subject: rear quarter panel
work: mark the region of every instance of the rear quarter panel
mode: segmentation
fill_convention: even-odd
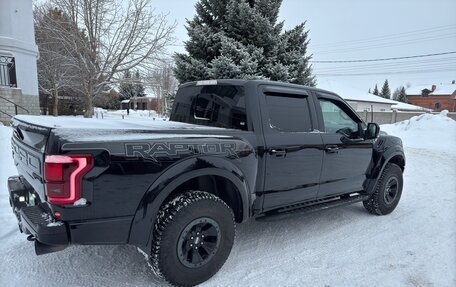
[[[116,217],[128,224],[128,230],[133,221],[131,229],[132,238],[119,236],[126,239],[119,240],[139,245],[146,245],[159,207],[166,197],[166,193],[173,191],[168,188],[179,182],[190,175],[217,173],[229,177],[238,184],[240,189],[245,190],[245,204],[249,206],[254,193],[257,171],[257,158],[254,147],[247,141],[240,137],[223,135],[184,135],[167,138],[165,133],[161,139],[143,139],[124,141],[102,142],[68,142],[61,145],[61,153],[90,153],[95,155],[95,167],[85,176],[83,195],[88,201],[88,205],[83,208],[64,209],[54,205],[54,211],[64,211],[65,216],[64,220],[98,220]],[[125,229],[125,226],[117,228]]]

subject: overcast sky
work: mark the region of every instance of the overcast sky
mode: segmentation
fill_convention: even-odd
[[[317,0],[284,0],[280,12],[280,20],[285,20],[285,29],[289,29],[306,20],[310,32],[309,52],[313,54],[313,60],[351,60],[411,56],[456,51],[456,0],[450,0]],[[360,63],[330,64],[314,63],[314,71],[318,81],[336,80],[366,91],[377,83],[380,88],[386,78],[390,81],[390,87],[393,91],[398,85],[418,84],[448,83],[456,79],[456,53],[442,56],[418,58],[406,60]],[[182,43],[188,38],[185,26],[185,19],[191,19],[195,13],[194,5],[197,0],[154,0],[154,5],[157,11],[169,13],[169,20],[176,20],[178,25],[176,31],[177,45],[170,49],[174,51],[185,52]]]

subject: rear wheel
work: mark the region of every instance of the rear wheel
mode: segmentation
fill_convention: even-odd
[[[174,285],[183,286],[194,286],[211,278],[223,265],[229,255],[233,244],[235,233],[235,223],[232,211],[220,198],[210,193],[199,191],[191,191],[178,196],[163,206],[160,210],[154,230],[151,259],[152,266],[156,274]]]
[[[391,213],[397,206],[401,197],[403,185],[403,180],[402,171],[400,167],[396,164],[388,163],[385,168],[378,182],[375,190],[371,197],[367,200],[363,202],[364,206],[368,212],[378,215],[385,215]]]

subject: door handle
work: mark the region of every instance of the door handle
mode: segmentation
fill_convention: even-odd
[[[329,146],[325,148],[325,152],[328,153],[338,153],[339,150],[338,146]]]
[[[285,157],[286,155],[286,150],[282,149],[270,149],[269,153],[271,154],[269,155],[275,155],[277,157]]]

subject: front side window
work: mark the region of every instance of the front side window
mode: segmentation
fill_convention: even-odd
[[[358,123],[351,118],[344,110],[335,103],[329,100],[323,99],[319,99],[320,105],[322,112],[324,122],[325,132],[330,133],[339,133],[346,136],[350,138],[355,138],[358,134]]]
[[[276,130],[284,132],[310,132],[312,129],[311,120],[307,96],[281,93],[277,93],[265,92],[267,108],[269,115],[269,119],[270,127]]]
[[[234,129],[247,130],[247,121],[244,91],[243,86],[223,85],[205,85],[201,86],[192,86],[180,88],[178,92],[174,103],[173,110],[170,120],[188,123]]]

